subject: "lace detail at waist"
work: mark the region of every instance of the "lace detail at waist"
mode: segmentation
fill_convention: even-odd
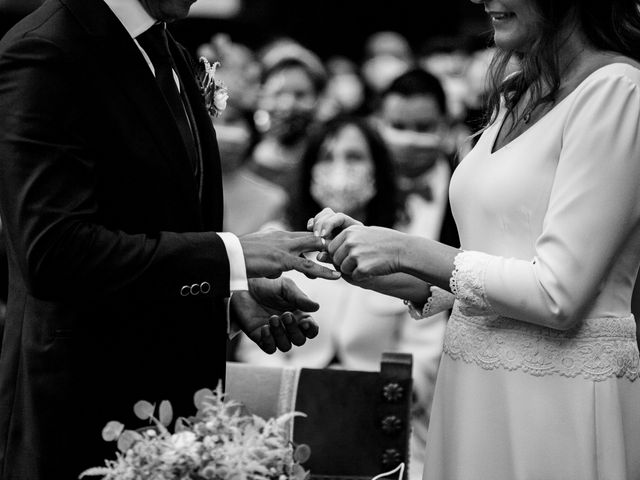
[[[459,309],[456,302],[448,324],[444,342],[444,352],[454,359],[476,364],[486,370],[504,368],[508,370],[520,370],[537,376],[558,375],[573,377],[582,376],[588,380],[601,381],[611,377],[626,377],[631,380],[637,379],[640,374],[639,366],[640,362],[635,333],[636,329],[634,316],[586,319],[575,328],[565,331],[542,327],[508,318],[496,316],[465,316]]]

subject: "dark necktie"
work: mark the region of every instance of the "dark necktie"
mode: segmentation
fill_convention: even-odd
[[[190,124],[185,106],[181,98],[174,76],[174,63],[170,52],[164,23],[157,23],[136,38],[148,56],[155,70],[155,78],[166,101],[176,121],[195,174],[198,175],[198,160],[193,133]]]

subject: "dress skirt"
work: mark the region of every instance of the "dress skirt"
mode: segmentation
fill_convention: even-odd
[[[427,440],[424,480],[640,480],[640,381],[638,377],[638,354],[633,317],[590,319],[571,331],[558,331],[499,317],[464,317],[455,306],[447,329],[443,357],[440,364]]]

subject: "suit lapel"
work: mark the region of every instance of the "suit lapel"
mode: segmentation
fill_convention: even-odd
[[[186,148],[172,114],[162,95],[148,66],[139,50],[124,27],[102,0],[59,0],[65,4],[96,42],[100,50],[96,56],[101,64],[101,71],[110,76],[111,80],[122,88],[136,109],[163,152],[172,169],[176,174],[185,196],[192,205],[191,211],[195,213],[199,212],[198,189],[191,167]]]
[[[202,202],[203,216],[207,227],[219,231],[222,227],[223,206],[222,185],[222,177],[219,152],[217,141],[210,117],[207,111],[201,94],[195,81],[195,72],[183,51],[169,34],[171,52],[184,88],[191,114],[194,121],[199,142],[199,151],[202,162],[201,180],[204,186],[202,193]],[[213,222],[208,226],[207,221]]]

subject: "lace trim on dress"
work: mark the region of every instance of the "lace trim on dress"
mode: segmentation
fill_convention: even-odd
[[[635,335],[636,328],[634,316],[585,319],[580,325],[566,331],[561,331],[499,316],[466,316],[456,301],[448,324],[444,342],[444,352],[453,359],[475,364],[487,370],[502,368],[509,370],[520,370],[536,376],[557,375],[568,377],[582,377],[589,380],[600,381],[613,377],[625,377],[632,381],[637,379],[640,374],[638,346]]]
[[[463,251],[456,255],[454,261],[454,268],[450,282],[451,291],[460,302],[460,308],[463,313],[467,315],[476,315],[489,314],[494,313],[486,296],[484,282],[485,275],[488,265],[495,258],[490,255],[481,252],[473,251]]]
[[[455,297],[450,293],[438,287],[429,284],[429,297],[423,306],[418,305],[410,301],[406,300],[404,302],[407,306],[411,317],[416,320],[420,320],[452,308]]]

